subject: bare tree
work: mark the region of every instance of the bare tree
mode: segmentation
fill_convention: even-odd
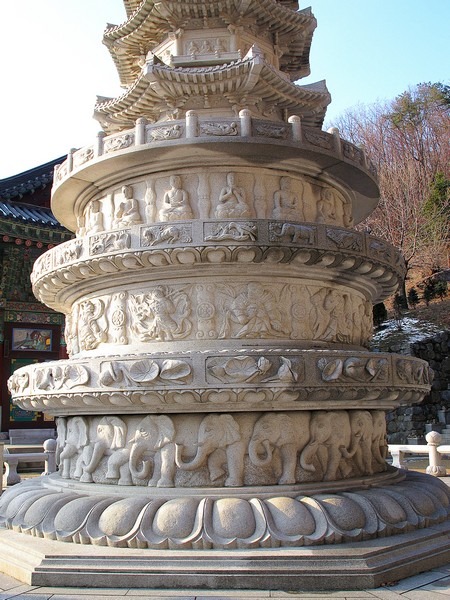
[[[419,265],[434,268],[446,264],[449,239],[449,197],[441,194],[440,201],[434,204],[434,209],[425,210],[439,173],[448,181],[450,174],[450,87],[439,84],[427,83],[410,89],[391,101],[366,107],[361,106],[348,110],[336,123],[343,137],[363,147],[377,168],[380,186],[380,202],[378,207],[362,226],[370,228],[373,233],[389,241],[403,253],[408,269]],[[405,288],[402,295],[406,296]]]

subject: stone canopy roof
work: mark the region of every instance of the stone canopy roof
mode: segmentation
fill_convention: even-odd
[[[117,132],[133,126],[136,119],[143,116],[152,122],[171,116],[176,118],[178,109],[186,110],[207,108],[208,104],[231,109],[236,113],[241,109],[258,105],[263,113],[265,106],[269,111],[273,106],[278,110],[287,111],[288,115],[301,113],[303,123],[308,126],[321,127],[331,98],[324,82],[302,86],[293,85],[283,74],[266,62],[264,58],[254,50],[249,57],[231,64],[205,68],[171,68],[155,61],[148,62],[142,74],[128,91],[118,98],[97,103],[95,110],[95,117],[108,134]]]
[[[139,75],[141,58],[163,41],[168,34],[176,34],[185,28],[220,27],[250,27],[257,33],[265,32],[276,38],[280,61],[280,69],[289,74],[291,82],[309,74],[309,55],[312,36],[317,23],[309,8],[297,12],[298,2],[291,0],[282,1],[272,0],[224,0],[212,2],[201,0],[164,0],[157,2],[153,0],[124,0],[128,20],[122,25],[108,25],[104,35],[103,43],[107,46],[116,65],[122,87],[130,86]]]

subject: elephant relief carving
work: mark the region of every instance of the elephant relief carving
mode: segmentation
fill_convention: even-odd
[[[105,416],[98,422],[95,441],[89,461],[83,465],[83,472],[80,481],[85,482],[92,482],[94,473],[104,456],[108,457],[107,464],[106,479],[113,480],[117,479],[119,485],[132,485],[131,475],[129,465],[130,449],[125,447],[126,443],[127,427],[124,421],[118,417],[110,416]]]
[[[318,465],[322,472],[322,480],[331,481],[348,476],[350,469],[348,464],[344,462],[343,448],[349,449],[351,441],[351,425],[347,411],[317,411],[312,415],[310,426],[310,440],[301,453],[300,458],[301,467],[306,471],[316,473]]]
[[[174,426],[171,419],[164,415],[150,415],[143,418],[137,426],[135,436],[130,440],[131,446],[129,461],[129,465],[132,477],[142,480],[149,478],[153,466],[153,472],[148,483],[149,486],[164,487],[174,487],[175,461]]]
[[[64,440],[63,446],[59,456],[59,468],[61,477],[67,479],[71,478],[71,466],[75,461],[75,468],[72,477],[76,479],[80,478],[82,474],[83,460],[89,443],[87,423],[83,417],[75,417],[68,420],[64,423],[61,419],[58,424],[58,438],[60,435]]]
[[[281,460],[282,471],[277,484],[292,484],[296,482],[297,455],[305,446],[309,439],[310,411],[304,411],[293,416],[283,413],[269,413],[264,415],[256,422],[249,445],[249,456],[252,463],[257,466],[264,467],[272,462],[275,450],[279,452]]]
[[[380,410],[381,411],[372,411],[373,426],[372,435],[372,454],[374,469],[375,472],[384,472],[387,468],[386,458],[388,453],[388,447],[386,439],[386,417],[385,412]]]
[[[349,412],[352,439],[350,448],[348,450],[343,446],[341,450],[343,457],[347,459],[351,459],[361,475],[369,475],[373,474],[372,461],[372,448],[373,426],[372,416],[369,411],[357,410]]]
[[[211,481],[215,482],[226,473],[225,466],[228,472],[224,485],[228,487],[241,487],[244,483],[244,459],[247,449],[247,443],[251,433],[251,423],[243,423],[242,431],[237,421],[229,414],[216,415],[212,414],[206,416],[202,421],[199,427],[197,441],[197,453],[191,461],[184,462],[182,457],[183,447],[177,444],[176,449],[176,464],[181,469],[191,471],[199,469],[207,463]]]

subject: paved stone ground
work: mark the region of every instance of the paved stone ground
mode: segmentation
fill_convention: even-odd
[[[450,600],[450,565],[441,568],[405,579],[393,585],[368,590],[356,591],[322,592],[282,592],[274,590],[270,591],[245,591],[163,590],[125,589],[60,588],[38,587],[25,585],[7,576],[0,574],[0,600],[18,599],[25,600],[106,600],[124,598],[139,600],[175,600],[204,600],[208,599],[223,600],[244,600],[272,598],[280,599],[325,600],[337,599],[362,600],[378,599],[383,600]]]
[[[450,564],[443,567],[408,578],[380,588],[357,591],[303,592],[295,590],[288,592],[273,590],[241,590],[222,590],[218,591],[188,590],[115,589],[59,587],[57,588],[29,586],[0,573],[0,600],[18,599],[23,600],[105,600],[124,598],[139,600],[204,600],[213,598],[217,600],[244,600],[273,598],[282,599],[323,600],[343,599],[354,600],[368,600],[372,599],[387,600],[450,600]],[[443,479],[450,486],[450,476]]]

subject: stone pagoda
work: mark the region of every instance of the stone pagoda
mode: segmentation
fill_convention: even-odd
[[[386,464],[385,410],[420,401],[431,385],[428,365],[416,358],[369,352],[373,304],[391,295],[404,274],[403,260],[389,244],[353,228],[377,206],[378,191],[374,169],[361,149],[340,138],[338,130],[321,131],[330,96],[324,83],[301,86],[293,82],[309,74],[309,52],[316,21],[310,9],[299,10],[296,0],[123,0],[128,17],[123,25],[107,27],[104,36],[125,92],[119,98],[99,98],[94,112],[103,129],[93,145],[72,152],[56,171],[52,199],[54,215],[77,237],[45,253],[35,264],[32,287],[39,300],[66,315],[67,360],[30,365],[16,371],[9,384],[15,402],[27,410],[41,410],[58,418],[58,473],[21,483],[0,499],[2,569],[35,584],[58,584],[63,572],[65,585],[148,587],[303,588],[368,587],[449,561],[447,538],[450,497],[446,486],[433,477],[407,474]]]

